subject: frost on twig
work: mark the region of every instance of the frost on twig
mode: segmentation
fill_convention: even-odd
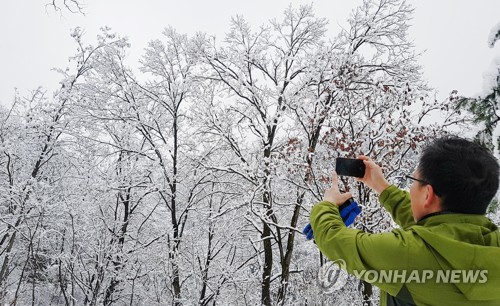
[[[84,14],[84,10],[85,3],[81,0],[52,0],[46,4],[46,7],[49,6],[53,8],[56,12],[62,13],[63,10],[66,10],[72,13],[79,13]]]

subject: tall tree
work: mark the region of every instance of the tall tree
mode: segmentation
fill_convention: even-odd
[[[286,292],[296,224],[298,213],[293,214],[288,221],[281,223],[278,211],[282,210],[281,205],[294,208],[294,204],[277,192],[279,180],[276,176],[277,150],[282,144],[283,138],[279,129],[288,130],[287,118],[288,105],[297,99],[299,93],[307,87],[310,80],[302,76],[307,72],[307,57],[321,45],[321,41],[326,31],[326,20],[315,18],[311,6],[305,6],[298,9],[288,8],[282,21],[271,21],[270,25],[253,32],[249,24],[241,17],[237,17],[232,20],[231,29],[226,38],[226,46],[220,48],[205,46],[203,56],[213,72],[210,78],[220,81],[229,91],[227,106],[222,108],[220,113],[212,109],[208,118],[214,133],[218,133],[239,160],[237,165],[225,165],[227,171],[236,174],[249,183],[252,191],[247,201],[252,215],[248,219],[261,236],[263,259],[260,269],[262,274],[261,301],[265,306],[273,304],[271,283],[275,278],[279,278],[277,302],[283,304]],[[276,252],[280,271],[273,276]]]
[[[25,273],[28,267],[38,267],[37,258],[42,257],[35,254],[33,245],[39,239],[39,235],[44,235],[39,230],[45,226],[44,222],[50,214],[51,209],[55,209],[51,202],[59,199],[60,194],[54,189],[63,177],[65,172],[64,167],[68,166],[63,160],[67,156],[61,139],[69,124],[68,110],[75,94],[75,85],[84,72],[84,63],[78,63],[72,74],[67,74],[61,81],[61,86],[51,99],[46,97],[46,92],[41,89],[34,90],[31,95],[26,98],[16,97],[14,104],[1,123],[0,140],[3,144],[2,160],[3,170],[3,188],[6,196],[2,198],[2,207],[6,209],[3,215],[4,219],[0,243],[1,255],[0,286],[2,290],[2,297],[9,295],[8,284],[17,283],[17,289],[9,296],[16,301],[19,293],[30,274]],[[32,255],[26,255],[26,260],[13,265],[11,261],[20,249]],[[32,278],[32,302],[36,304],[35,284]],[[16,280],[7,281],[8,276]],[[22,244],[16,247],[18,243]]]
[[[471,122],[475,124],[481,124],[482,126],[475,136],[476,141],[491,149],[495,148],[500,150],[500,137],[494,132],[500,119],[499,104],[500,106],[500,58],[497,57],[492,63],[488,72],[485,76],[484,83],[485,90],[484,95],[477,97],[459,97],[455,90],[449,99],[454,102],[457,110],[466,110],[472,114]],[[496,25],[491,31],[488,41],[489,48],[493,48],[495,44],[500,38],[500,25]]]

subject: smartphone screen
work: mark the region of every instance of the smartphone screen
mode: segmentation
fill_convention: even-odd
[[[365,170],[365,166],[363,160],[359,159],[345,158],[337,158],[336,161],[336,171],[338,175],[345,176],[360,177],[360,178],[364,177]]]

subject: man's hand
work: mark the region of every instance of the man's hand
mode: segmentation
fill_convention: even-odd
[[[391,186],[385,178],[381,167],[374,162],[367,156],[361,156],[358,158],[363,160],[365,165],[365,174],[363,178],[360,178],[357,180],[362,182],[369,187],[379,195],[388,187]]]
[[[334,204],[338,206],[342,205],[345,202],[350,198],[352,198],[352,194],[350,192],[344,193],[340,193],[338,186],[338,179],[337,174],[334,170],[332,178],[332,184],[330,188],[325,190],[324,197],[323,195],[323,200]]]
[[[361,213],[361,209],[358,204],[354,199],[351,198],[339,206],[339,212],[341,217],[343,221],[346,226],[350,226],[355,220],[357,216]],[[302,234],[306,235],[306,239],[309,240],[314,239],[314,236],[311,224],[307,224],[305,228],[303,229]]]

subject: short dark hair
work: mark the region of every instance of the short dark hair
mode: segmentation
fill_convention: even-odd
[[[427,181],[434,189],[436,194],[441,198],[443,210],[459,213],[478,214],[485,214],[488,206],[497,192],[499,185],[499,166],[497,160],[488,149],[474,142],[454,136],[446,136],[435,140],[424,149],[419,160],[418,170],[423,180]]]

